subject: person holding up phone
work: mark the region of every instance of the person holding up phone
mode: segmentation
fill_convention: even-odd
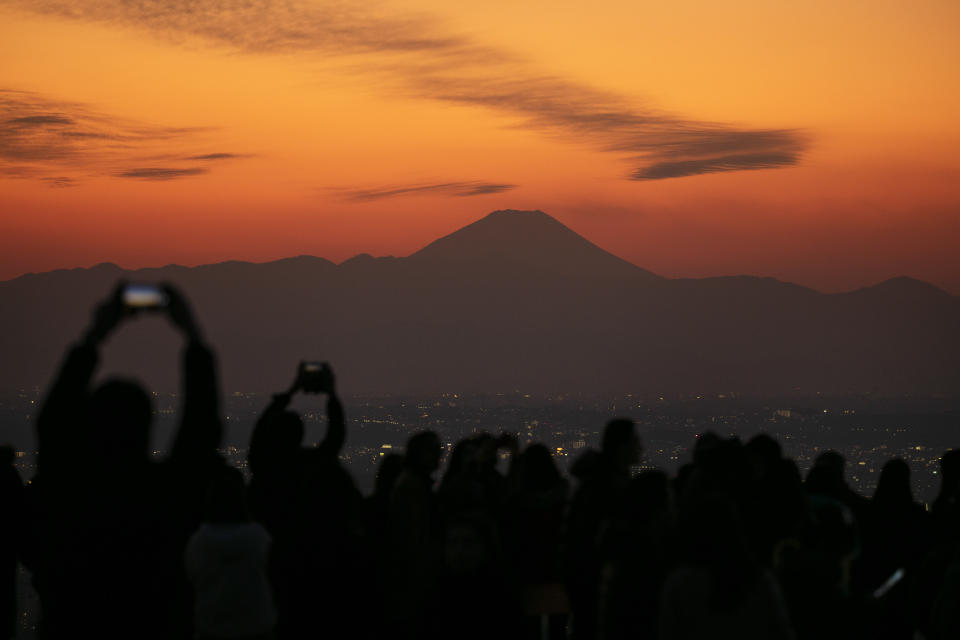
[[[344,411],[336,390],[334,372],[326,362],[300,362],[293,382],[287,391],[275,394],[255,426],[248,453],[248,460],[252,476],[249,493],[251,513],[267,529],[274,541],[269,571],[278,613],[277,634],[279,638],[300,638],[319,633],[333,637],[347,637],[359,614],[350,613],[363,600],[357,595],[359,575],[356,532],[359,528],[361,497],[348,473],[340,465],[338,456],[346,437]],[[326,395],[327,432],[321,442],[315,447],[303,447],[304,425],[300,415],[289,409],[292,399],[298,392]]]
[[[188,588],[181,560],[187,539],[199,523],[205,486],[224,462],[217,451],[222,436],[214,356],[202,336],[186,298],[172,285],[128,285],[121,281],[107,299],[96,308],[91,325],[77,344],[71,347],[42,404],[37,420],[38,472],[29,485],[27,499],[29,533],[22,561],[32,572],[41,601],[43,634],[45,638],[76,637],[136,637],[145,638],[188,637],[191,631]],[[123,323],[144,312],[163,313],[184,337],[181,419],[170,454],[162,462],[151,458],[149,447],[153,408],[150,394],[136,381],[111,377],[94,389],[90,386],[99,361],[99,346]]]
[[[330,366],[324,362],[304,361],[299,364],[295,379],[287,391],[275,394],[258,421],[252,436],[248,456],[248,460],[254,475],[259,471],[270,473],[276,464],[288,464],[290,455],[305,456],[326,460],[335,460],[344,443],[346,435],[342,404],[336,392],[334,375]],[[328,427],[325,437],[314,450],[299,450],[304,433],[301,417],[288,409],[294,395],[301,391],[308,394],[326,394]]]

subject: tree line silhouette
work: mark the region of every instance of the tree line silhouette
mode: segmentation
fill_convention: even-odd
[[[184,296],[172,286],[132,288],[122,283],[95,311],[90,329],[69,349],[37,415],[38,473],[24,486],[9,447],[0,449],[0,507],[7,518],[1,530],[3,637],[15,637],[18,624],[15,591],[18,562],[29,568],[41,605],[39,637],[255,639],[332,638],[485,638],[613,640],[632,638],[873,638],[942,640],[960,635],[960,449],[941,456],[939,495],[928,511],[912,499],[908,463],[894,458],[884,465],[875,494],[868,500],[845,484],[843,456],[830,450],[820,454],[805,478],[772,437],[761,434],[745,442],[708,433],[696,439],[692,461],[671,477],[658,470],[632,474],[641,457],[641,440],[633,421],[613,418],[605,427],[599,450],[587,449],[571,467],[572,480],[561,475],[548,448],[538,443],[522,447],[513,436],[480,433],[456,443],[438,480],[443,444],[433,431],[412,434],[403,453],[383,456],[372,495],[363,496],[337,458],[348,434],[331,366],[302,362],[289,389],[273,396],[255,426],[248,451],[250,482],[218,454],[222,433],[216,363]],[[152,407],[149,394],[135,381],[113,377],[92,389],[100,345],[123,321],[147,311],[163,313],[184,338],[180,424],[168,456],[159,461],[148,454]],[[288,406],[295,393],[325,394],[328,428],[318,447],[304,447],[304,422]],[[506,473],[497,469],[504,453],[510,461]]]

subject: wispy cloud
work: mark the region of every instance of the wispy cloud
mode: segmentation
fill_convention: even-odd
[[[217,153],[211,153],[200,155],[187,156],[186,160],[205,161],[211,161],[233,159],[247,157],[246,155],[231,153],[219,152]]]
[[[165,168],[149,167],[147,168],[139,168],[127,170],[116,174],[116,177],[158,181],[163,181],[186,177],[196,176],[209,172],[204,168],[193,167],[189,168]]]
[[[426,76],[411,81],[414,95],[455,103],[487,107],[520,118],[517,126],[534,129],[566,141],[586,144],[600,151],[628,154],[638,166],[628,177],[634,180],[646,180],[697,175],[724,171],[775,168],[797,164],[807,144],[807,137],[803,132],[790,129],[753,129],[681,118],[649,108],[641,108],[614,94],[586,87],[553,76],[497,79],[478,79]]]
[[[201,128],[166,127],[146,123],[103,112],[85,104],[60,100],[32,92],[0,89],[0,176],[39,179],[55,187],[75,186],[81,178],[93,175],[127,177],[122,167],[141,162],[150,156],[170,158],[174,161],[200,161],[209,162],[245,157],[241,154],[221,152],[204,154],[184,153],[182,147],[195,145],[197,138],[209,130]],[[196,175],[208,170],[174,168],[170,171],[187,171],[182,175]],[[171,153],[170,148],[182,150]],[[58,175],[49,177],[55,171]]]
[[[49,176],[40,178],[40,180],[52,188],[67,188],[77,186],[77,182],[72,178],[65,176]]]
[[[374,2],[362,3],[332,0],[317,2],[281,0],[122,0],[85,0],[81,3],[70,0],[0,0],[2,4],[17,6],[30,11],[76,20],[93,21],[146,28],[166,39],[179,42],[189,37],[199,38],[246,52],[261,53],[315,51],[331,54],[352,54],[387,51],[396,53],[429,51],[443,56],[468,57],[494,53],[466,39],[442,33],[439,24],[425,16],[389,16]]]
[[[479,183],[465,188],[465,190],[458,193],[455,195],[462,196],[469,196],[484,195],[504,192],[516,188],[516,185],[508,184],[484,183]]]
[[[17,127],[28,127],[48,125],[71,125],[75,123],[68,118],[56,115],[37,115],[35,116],[28,116],[8,119],[7,124]]]
[[[630,179],[640,181],[689,176],[693,175],[749,169],[776,168],[789,166],[797,163],[799,156],[795,153],[783,152],[785,153],[760,153],[732,155],[700,159],[658,162],[637,170],[631,175]]]
[[[576,81],[541,73],[504,49],[485,46],[468,37],[448,33],[440,22],[424,15],[390,16],[380,5],[342,2],[313,3],[300,0],[142,0],[88,0],[82,4],[66,0],[0,0],[30,10],[69,19],[95,21],[144,29],[171,41],[199,40],[251,54],[313,52],[326,56],[356,56],[356,66],[404,95],[463,105],[478,106],[516,119],[514,125],[603,152],[623,154],[635,167],[623,177],[634,180],[653,180],[728,171],[777,168],[797,164],[807,146],[807,135],[795,129],[760,129],[686,118],[661,111],[612,92],[605,92]]]
[[[339,189],[345,200],[360,202],[371,201],[401,196],[430,195],[461,197],[477,196],[498,193],[513,189],[516,185],[500,183],[492,183],[476,181],[445,182],[444,183],[382,186],[374,188],[350,189]]]

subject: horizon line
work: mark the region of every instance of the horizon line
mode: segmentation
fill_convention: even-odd
[[[231,258],[217,262],[204,262],[191,265],[170,262],[159,266],[125,267],[108,259],[88,266],[59,267],[45,271],[29,271],[0,281],[0,285],[31,277],[55,273],[75,271],[87,271],[107,267],[113,267],[121,271],[134,273],[140,271],[157,270],[170,268],[193,269],[229,264],[264,265],[307,258],[324,261],[338,268],[358,258],[366,256],[374,260],[383,259],[405,260],[411,257],[438,241],[458,233],[469,227],[494,216],[505,214],[537,214],[553,221],[570,231],[586,242],[626,263],[666,281],[700,280],[746,278],[761,280],[771,280],[786,285],[798,287],[824,296],[850,294],[874,288],[891,282],[904,280],[916,282],[933,288],[951,297],[960,297],[960,294],[954,293],[941,286],[925,280],[904,274],[892,276],[870,284],[865,284],[854,288],[834,291],[825,291],[806,285],[772,276],[743,273],[701,276],[665,276],[650,270],[607,250],[586,238],[553,216],[539,209],[518,209],[504,208],[490,212],[470,222],[447,234],[439,236],[406,256],[375,256],[366,252],[359,252],[339,262],[335,262],[325,257],[312,254],[301,254],[258,261]]]

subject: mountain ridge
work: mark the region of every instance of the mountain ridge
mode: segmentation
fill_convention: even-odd
[[[879,282],[844,291],[826,293],[807,286],[773,277],[750,274],[733,274],[712,276],[671,278],[659,275],[611,253],[594,244],[542,210],[525,210],[505,209],[495,211],[451,233],[437,239],[406,256],[376,256],[363,252],[336,263],[324,257],[305,254],[264,261],[230,260],[188,266],[175,263],[129,269],[108,260],[88,267],[61,268],[43,272],[30,272],[0,282],[0,286],[26,278],[42,277],[55,274],[110,271],[131,274],[169,269],[205,269],[235,265],[239,267],[258,266],[316,266],[324,268],[331,266],[352,268],[364,263],[393,261],[436,262],[438,258],[460,263],[499,257],[496,251],[490,251],[475,253],[464,259],[464,252],[449,248],[450,240],[458,240],[485,224],[502,221],[506,218],[536,219],[539,224],[561,229],[567,239],[574,239],[582,248],[594,250],[623,274],[640,275],[651,282],[661,281],[679,283],[704,282],[725,279],[752,279],[797,287],[823,295],[846,295],[869,291],[914,290],[960,299],[959,297],[931,283],[908,276],[895,276]],[[569,273],[575,269],[562,269]]]
[[[0,284],[0,389],[42,387],[48,384],[65,349],[84,332],[95,304],[107,296],[119,278],[174,282],[189,296],[209,342],[219,351],[224,390],[272,391],[289,383],[291,367],[304,358],[332,361],[345,391],[401,393],[525,389],[536,391],[735,390],[769,394],[808,388],[826,392],[948,393],[960,387],[960,298],[912,278],[897,278],[849,293],[827,294],[770,277],[730,276],[696,279],[665,279],[611,255],[544,214],[520,215],[519,233],[503,239],[503,220],[517,219],[507,211],[455,232],[418,258],[358,256],[338,264],[319,257],[302,256],[261,263],[234,261],[194,267],[173,266],[127,271],[111,264],[23,277]],[[123,326],[104,348],[102,371],[134,372],[156,390],[177,389],[178,336],[149,313]]]

